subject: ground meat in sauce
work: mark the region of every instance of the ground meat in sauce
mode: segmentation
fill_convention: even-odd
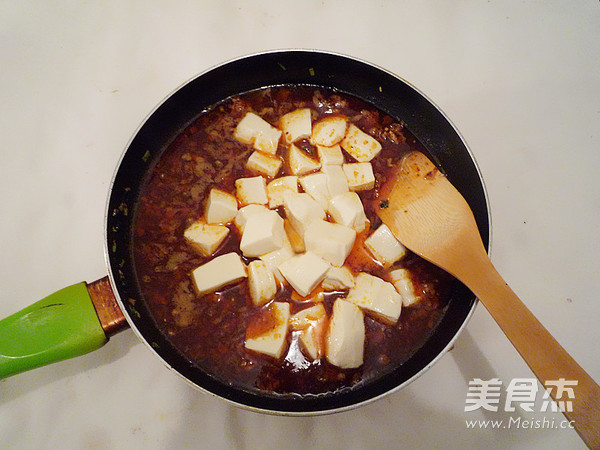
[[[252,111],[274,125],[280,116],[297,108],[311,107],[314,120],[326,114],[343,114],[382,144],[382,152],[371,161],[376,178],[375,189],[359,193],[373,230],[381,223],[374,211],[374,205],[386,202],[377,195],[391,168],[408,150],[424,150],[400,123],[358,99],[332,91],[310,87],[280,87],[264,89],[225,100],[200,116],[178,136],[166,150],[144,185],[135,218],[134,235],[134,253],[136,268],[145,301],[158,325],[172,343],[193,364],[216,377],[244,389],[297,394],[330,392],[363,383],[402,364],[421,346],[441,319],[452,278],[412,253],[392,266],[410,268],[423,300],[414,306],[403,308],[399,321],[393,326],[385,325],[369,317],[365,319],[366,336],[364,364],[359,369],[342,370],[323,360],[308,361],[299,350],[293,333],[288,351],[280,362],[249,351],[243,346],[248,324],[257,311],[249,297],[247,282],[241,282],[200,298],[194,291],[189,275],[192,270],[211,259],[196,254],[183,239],[183,231],[204,213],[203,202],[210,188],[217,187],[233,193],[235,179],[250,176],[244,165],[253,148],[233,140],[233,129],[247,112]],[[355,271],[366,271],[378,276],[384,275],[384,269],[362,252],[353,252],[346,263]],[[215,256],[233,251],[239,253],[240,236],[231,225],[231,231]],[[278,291],[275,301],[290,301],[293,313],[306,306],[292,299],[288,288]],[[345,295],[345,291],[325,294],[324,305],[329,315],[334,300]],[[307,141],[297,145],[309,153],[315,151]],[[355,247],[359,246],[368,233],[361,233],[356,240]],[[281,142],[278,153],[285,150]]]

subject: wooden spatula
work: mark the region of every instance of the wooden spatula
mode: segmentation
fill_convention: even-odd
[[[493,267],[482,243],[475,220],[467,202],[447,179],[426,156],[417,151],[405,156],[383,190],[380,199],[388,199],[376,205],[376,212],[400,242],[414,252],[452,274],[470,289],[484,305],[543,385],[548,380],[577,380],[578,384],[574,388],[575,397],[572,401],[573,410],[564,413],[574,426],[587,445],[593,448],[600,448],[600,387],[572,358],[526,307]],[[557,391],[552,389],[554,399]]]

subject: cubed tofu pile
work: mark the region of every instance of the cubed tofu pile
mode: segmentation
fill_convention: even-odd
[[[387,280],[365,272],[353,273],[345,263],[357,242],[384,268],[390,268],[408,252],[384,224],[372,231],[358,192],[374,189],[376,180],[371,162],[382,149],[381,144],[342,115],[328,115],[313,122],[311,109],[303,108],[284,114],[275,127],[253,112],[247,113],[237,125],[233,138],[254,149],[245,164],[250,176],[235,180],[235,193],[212,188],[207,196],[204,215],[185,230],[184,236],[189,245],[202,255],[213,259],[191,271],[191,276],[198,295],[204,295],[238,282],[248,283],[250,298],[257,311],[248,328],[245,343],[246,349],[276,358],[283,356],[292,334],[298,337],[303,354],[309,361],[324,358],[330,363],[344,369],[360,367],[363,363],[365,343],[365,314],[390,326],[397,323],[403,306],[409,306],[421,300],[408,269],[402,268],[388,271]],[[239,252],[228,252],[213,257],[232,230],[240,235]],[[343,294],[326,311],[321,293],[333,291]],[[288,285],[293,289],[294,303],[276,297],[276,293]],[[310,154],[301,147],[300,140],[309,142],[317,151]],[[356,241],[361,232],[364,239]]]

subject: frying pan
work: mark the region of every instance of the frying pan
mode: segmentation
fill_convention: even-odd
[[[263,412],[293,415],[329,413],[359,406],[405,386],[435,363],[451,346],[473,312],[476,302],[474,295],[458,281],[453,286],[444,316],[431,336],[406,362],[383,375],[360,386],[321,395],[283,395],[240,388],[219,380],[195,366],[180,353],[157,327],[145,304],[135,270],[131,245],[134,216],[142,182],[174,138],[203,111],[225,98],[262,87],[284,85],[309,85],[329,88],[358,97],[398,120],[423,144],[434,161],[463,195],[471,207],[486,249],[489,242],[489,214],[484,186],[477,167],[466,144],[449,120],[433,103],[408,82],[376,66],[347,56],[317,51],[291,50],[256,54],[231,61],[207,71],[180,87],[154,110],[135,134],[123,155],[113,178],[106,213],[105,254],[110,275],[91,284],[81,283],[66,288],[5,319],[0,322],[0,378],[91,351],[105,344],[111,335],[129,326],[166,365],[196,387],[243,407]]]

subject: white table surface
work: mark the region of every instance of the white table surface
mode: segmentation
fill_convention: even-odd
[[[130,137],[151,110],[185,80],[221,62],[250,53],[282,48],[313,48],[349,54],[387,68],[417,86],[447,113],[471,147],[485,180],[491,206],[493,231],[492,260],[503,276],[550,332],[596,380],[600,380],[600,296],[600,235],[600,5],[596,0],[565,1],[464,0],[444,1],[144,1],[58,2],[1,0],[0,11],[0,316],[5,316],[68,284],[103,277],[107,271],[103,257],[103,217],[112,174]],[[240,409],[193,389],[172,373],[128,330],[114,337],[105,347],[91,354],[0,381],[0,447],[5,448],[295,448],[583,448],[577,434],[571,429],[467,429],[465,420],[514,418],[561,421],[560,413],[463,411],[469,379],[498,377],[506,385],[514,378],[532,378],[530,371],[480,304],[452,351],[407,388],[361,408],[336,415],[300,418],[268,416]]]

